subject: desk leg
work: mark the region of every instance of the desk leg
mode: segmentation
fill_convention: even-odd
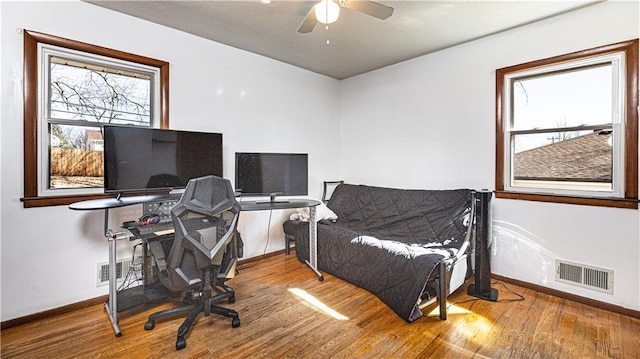
[[[122,333],[118,325],[117,314],[117,292],[116,269],[116,244],[117,236],[109,231],[107,234],[107,238],[109,243],[109,299],[104,305],[115,332],[115,337],[120,337]]]
[[[310,216],[309,221],[309,260],[304,262],[315,272],[318,277],[319,282],[324,280],[323,275],[318,271],[317,266],[317,229],[316,214],[316,210],[315,206],[311,206],[313,207],[309,207]]]

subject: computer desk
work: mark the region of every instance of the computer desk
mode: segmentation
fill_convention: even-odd
[[[114,330],[116,337],[120,337],[122,333],[119,327],[117,317],[117,292],[116,269],[116,241],[123,239],[130,239],[135,236],[128,230],[124,228],[117,232],[112,231],[109,227],[109,209],[116,208],[149,202],[158,201],[167,198],[167,195],[146,195],[142,196],[138,196],[90,200],[78,202],[68,205],[71,210],[104,210],[104,234],[108,241],[109,245],[109,298],[104,305]]]
[[[104,234],[109,244],[109,298],[104,305],[117,338],[123,334],[119,327],[117,317],[116,245],[116,240],[129,239],[137,237],[127,229],[122,227],[117,233],[109,228],[109,210],[114,208],[178,198],[180,195],[144,195],[140,196],[100,199],[83,201],[70,204],[69,208],[73,210],[104,210]],[[303,208],[309,208],[310,217],[309,234],[310,258],[306,263],[316,274],[319,280],[323,281],[323,276],[317,268],[317,227],[315,206],[320,205],[321,201],[308,199],[297,199],[284,201],[240,201],[241,211],[256,211]]]

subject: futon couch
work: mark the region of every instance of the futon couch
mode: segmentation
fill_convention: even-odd
[[[436,302],[440,303],[440,319],[446,319],[446,297],[461,285],[471,273],[467,264],[467,253],[474,235],[476,192],[469,189],[443,190],[411,190],[347,184],[339,184],[325,205],[335,214],[334,220],[320,220],[317,229],[317,261],[318,269],[365,289],[375,295],[407,322],[412,322],[424,315],[421,310]],[[304,263],[309,258],[308,223],[300,220],[288,220],[283,223],[285,235],[295,238],[295,249],[298,260]]]

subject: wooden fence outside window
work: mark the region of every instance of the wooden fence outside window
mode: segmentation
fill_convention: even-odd
[[[90,150],[56,147],[52,147],[50,155],[50,174],[53,176],[70,176],[93,177],[103,177],[103,152]]]

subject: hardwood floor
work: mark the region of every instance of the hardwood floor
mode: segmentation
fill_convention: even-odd
[[[241,322],[240,328],[232,328],[230,319],[215,316],[205,317],[201,315],[187,337],[187,348],[175,351],[175,337],[182,318],[157,323],[156,328],[148,332],[143,329],[146,316],[168,305],[120,313],[121,337],[115,336],[101,304],[77,311],[3,330],[1,334],[1,354],[2,358],[236,358],[274,358],[289,357],[312,358],[623,358],[640,358],[640,319],[609,312],[512,285],[492,284],[500,291],[499,302],[473,301],[466,293],[466,287],[451,296],[448,321],[439,320],[436,313],[408,324],[370,293],[327,274],[323,283],[292,254],[288,256],[280,255],[247,264],[229,284],[236,290],[237,302],[227,306],[239,311]],[[519,298],[507,288],[524,296],[525,301],[508,301]]]

